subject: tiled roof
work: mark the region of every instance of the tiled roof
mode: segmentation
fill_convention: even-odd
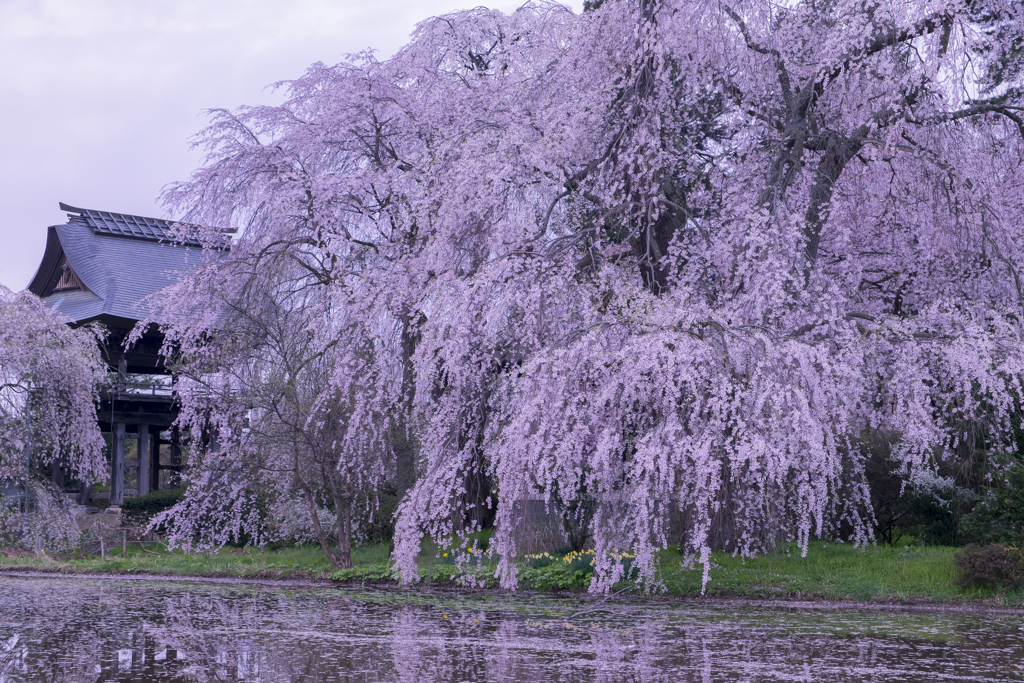
[[[183,274],[217,255],[219,251],[205,251],[195,242],[176,239],[171,221],[75,208],[61,204],[62,208],[78,215],[69,215],[68,223],[49,227],[45,252],[38,271],[28,288],[53,309],[75,322],[83,322],[106,316],[138,321],[150,316],[149,296],[178,281]],[[83,286],[81,290],[54,291],[65,259]]]

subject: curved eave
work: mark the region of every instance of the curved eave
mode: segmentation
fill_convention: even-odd
[[[37,271],[28,286],[28,290],[40,297],[44,296],[49,283],[53,280],[60,265],[60,258],[63,252],[55,226],[49,226],[47,230],[47,238],[43,256]]]

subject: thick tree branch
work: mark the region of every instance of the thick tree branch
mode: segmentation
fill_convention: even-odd
[[[763,46],[754,39],[742,17],[726,4],[723,9],[737,25],[748,48],[760,54],[773,57],[774,65],[776,69],[784,100],[788,109],[791,105],[792,93],[791,81],[784,59],[778,50]]]

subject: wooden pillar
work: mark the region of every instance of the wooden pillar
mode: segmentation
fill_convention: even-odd
[[[178,488],[181,484],[181,467],[182,463],[181,452],[181,433],[177,426],[172,428],[171,437],[171,460],[173,487]]]
[[[115,426],[115,431],[113,435],[113,450],[111,468],[110,505],[120,506],[123,502],[124,490],[124,457],[125,435],[125,427],[124,423],[117,423]]]
[[[172,428],[171,445],[171,466],[180,467],[181,463],[180,432],[177,426]]]
[[[60,462],[55,460],[52,464],[52,472],[51,479],[54,485],[63,491],[65,483],[64,473]]]
[[[138,426],[137,448],[138,466],[137,479],[138,495],[144,495],[149,492],[150,474],[151,449],[149,445],[149,425],[143,424]]]
[[[160,454],[160,445],[161,441],[159,428],[157,428],[151,440],[152,451],[151,458],[152,465],[150,474],[151,478],[150,483],[150,491],[155,491],[159,490]]]

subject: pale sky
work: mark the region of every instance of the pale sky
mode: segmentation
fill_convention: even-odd
[[[188,139],[205,125],[204,109],[275,103],[281,100],[265,87],[274,82],[299,77],[312,62],[335,64],[349,54],[371,47],[384,59],[404,44],[417,22],[429,17],[478,4],[467,0],[0,0],[0,127],[7,139],[0,143],[0,283],[16,291],[26,287],[40,262],[47,226],[67,221],[57,202],[94,209],[166,218],[157,200],[162,186],[186,178],[202,160],[198,152],[189,152]],[[523,0],[487,0],[486,5],[511,13]],[[580,12],[582,0],[565,3]]]

